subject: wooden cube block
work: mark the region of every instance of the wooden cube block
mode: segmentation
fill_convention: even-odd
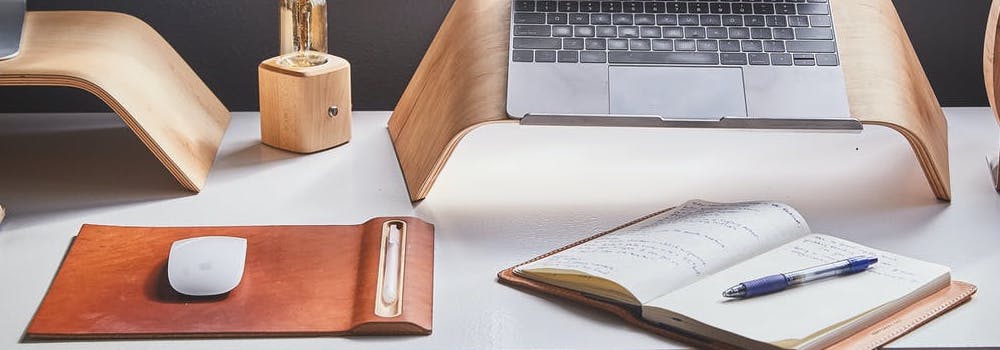
[[[350,140],[351,130],[351,88],[350,65],[345,59],[331,55],[315,53],[327,57],[326,63],[310,67],[292,67],[278,63],[283,57],[277,57],[266,60],[259,65],[259,89],[262,142],[270,146],[299,153],[311,153],[342,145]]]

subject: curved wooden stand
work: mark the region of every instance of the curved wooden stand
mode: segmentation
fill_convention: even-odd
[[[435,179],[461,138],[474,128],[490,123],[517,121],[508,118],[505,107],[510,5],[510,0],[457,0],[454,4],[409,84],[389,122],[389,130],[412,200],[417,201],[426,197]],[[947,201],[951,197],[947,147],[947,127],[943,112],[917,58],[891,0],[840,0],[832,1],[852,114],[864,124],[886,126],[901,133],[911,145],[937,198]]]
[[[0,86],[63,86],[79,88],[95,95],[114,110],[156,157],[185,188],[197,192],[203,187],[230,117],[226,108],[173,49],[154,29],[135,17],[111,12],[58,11],[54,12],[27,12],[20,54],[11,60],[0,61]]]
[[[1000,1],[993,1],[991,8],[987,25],[987,30],[985,38],[984,53],[984,75],[986,86],[988,99],[998,123],[1000,123],[1000,110],[997,103],[1000,102],[998,95],[1000,92],[1000,67],[998,67],[999,61],[995,59],[996,53],[1000,52],[1000,41],[997,36],[1000,31]],[[990,167],[997,185],[996,188],[1000,192],[1000,169]],[[992,164],[993,167],[997,167],[997,164]]]

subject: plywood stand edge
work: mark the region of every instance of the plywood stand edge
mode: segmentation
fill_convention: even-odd
[[[983,61],[984,73],[984,77],[988,99],[998,123],[1000,123],[1000,110],[997,103],[1000,102],[998,95],[1000,92],[1000,67],[997,66],[1000,62],[996,60],[996,55],[1000,50],[1000,41],[997,36],[1000,31],[1000,2],[993,0],[988,18],[987,29],[985,36]],[[995,188],[1000,192],[1000,174],[993,174],[996,181]],[[990,171],[1000,171],[1000,169],[990,169]]]
[[[152,28],[137,18],[120,13],[85,11],[52,11],[48,12],[28,12],[25,21],[21,53],[13,59],[0,62],[0,86],[61,86],[78,88],[93,94],[113,110],[185,189],[197,192],[203,188],[230,117],[227,109],[165,40]]]
[[[476,127],[491,123],[517,122],[506,115],[506,85],[510,5],[510,0],[456,0],[403,95],[389,122],[388,128],[412,201],[424,199],[451,153],[464,136]],[[912,147],[935,196],[946,201],[951,199],[946,119],[893,5],[891,0],[839,0],[832,3],[853,117],[865,124],[888,127],[902,134]]]

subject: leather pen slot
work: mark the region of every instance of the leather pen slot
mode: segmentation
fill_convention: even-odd
[[[390,220],[383,223],[382,228],[380,259],[378,271],[378,282],[376,288],[374,301],[375,307],[375,315],[381,317],[396,317],[402,313],[402,302],[403,294],[406,248],[406,222],[398,220]]]

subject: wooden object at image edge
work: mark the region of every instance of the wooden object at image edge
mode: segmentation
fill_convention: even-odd
[[[510,0],[456,0],[401,98],[389,122],[388,128],[412,201],[424,199],[461,138],[474,129],[491,123],[518,122],[506,115],[506,84],[509,32]],[[841,0],[832,3],[852,114],[864,124],[885,126],[901,133],[910,144],[936,197],[947,202],[951,198],[946,119],[891,0]]]
[[[20,55],[7,61],[0,61],[0,86],[61,86],[82,89],[96,96],[116,113],[184,188],[197,193],[203,188],[230,118],[228,110],[168,43],[151,27],[137,18],[120,13],[87,11],[33,11],[26,14]]]
[[[1000,109],[998,109],[998,98],[997,93],[1000,93],[1000,70],[995,59],[995,54],[1000,51],[1000,41],[997,36],[1000,25],[1000,1],[993,1],[991,6],[985,38],[983,62],[984,68],[984,77],[988,99],[991,107],[999,124],[1000,122]],[[1000,192],[1000,175],[994,174],[996,181],[996,189]]]

